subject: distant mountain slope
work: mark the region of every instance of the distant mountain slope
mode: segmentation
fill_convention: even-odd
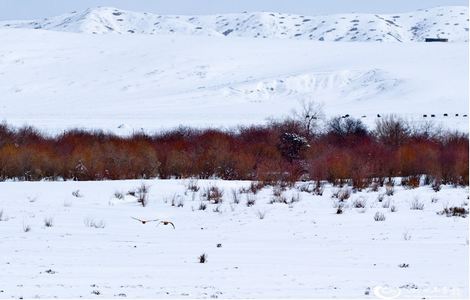
[[[0,27],[19,28],[28,28],[99,34],[109,33],[130,34],[164,34],[179,33],[195,35],[251,37],[256,38],[273,38],[306,39],[324,41],[387,41],[395,42],[422,41],[427,37],[434,37],[447,38],[452,42],[468,42],[468,34],[469,24],[468,7],[462,6],[446,6],[398,14],[341,14],[321,16],[308,16],[267,12],[226,14],[201,16],[163,15],[127,11],[108,7],[93,8],[80,12],[73,12],[59,16],[44,19],[27,21],[0,21]]]
[[[292,109],[298,108],[300,100],[323,102],[327,117],[348,114],[364,121],[367,125],[374,126],[377,114],[396,114],[422,122],[429,121],[431,114],[447,128],[468,130],[468,81],[468,43],[357,43],[315,42],[307,40],[235,38],[182,35],[157,35],[153,36],[138,34],[125,35],[111,34],[99,35],[28,29],[0,29],[0,119],[15,125],[31,124],[52,132],[58,132],[67,127],[82,127],[107,129],[119,132],[132,132],[139,129],[154,130],[182,125],[193,126],[236,126],[243,124],[265,123],[266,118],[288,116]]]

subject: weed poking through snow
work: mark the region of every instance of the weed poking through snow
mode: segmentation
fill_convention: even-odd
[[[96,221],[92,218],[85,218],[84,221],[85,226],[87,227],[99,229],[105,228],[106,225],[104,221],[103,220],[97,221]]]
[[[385,221],[386,217],[385,216],[382,212],[376,212],[376,214],[374,216],[374,220],[377,221]]]
[[[221,209],[221,205],[217,205],[213,210],[213,212],[218,213],[222,213]]]
[[[45,227],[52,227],[54,226],[54,222],[52,217],[48,217],[44,218],[44,223]]]
[[[383,208],[387,208],[387,209],[389,208],[391,204],[391,201],[388,197],[386,200],[382,202],[382,206]]]
[[[205,199],[206,200],[211,202],[215,204],[219,204],[223,202],[223,197],[224,191],[220,188],[215,185],[209,187],[204,190],[203,196]]]
[[[406,241],[410,240],[412,236],[411,235],[408,231],[405,231],[402,235],[403,239]]]
[[[144,207],[146,207],[148,203],[149,186],[143,183],[142,183],[140,187],[136,190],[134,195],[137,197],[137,201]]]
[[[236,189],[232,189],[231,192],[232,196],[232,200],[234,204],[239,204],[240,202],[240,195],[238,190]]]
[[[202,210],[202,211],[206,210],[207,206],[205,203],[201,202],[198,208],[198,210]]]
[[[74,191],[73,190],[72,194],[74,197],[79,198],[83,197],[83,195],[81,194],[79,189],[78,189]]]
[[[385,194],[388,196],[393,196],[394,194],[394,186],[390,185],[387,185],[386,187]]]
[[[354,208],[365,208],[367,203],[367,201],[364,197],[360,197],[356,199],[355,199],[352,204]]]
[[[424,203],[420,202],[418,197],[415,197],[411,203],[410,205],[410,209],[413,210],[423,210],[424,208]]]
[[[251,206],[255,205],[256,201],[256,197],[253,195],[247,194],[246,197],[246,205],[247,207],[251,207]]]
[[[23,231],[26,233],[31,231],[31,226],[27,224],[24,224],[23,222]]]
[[[114,194],[114,198],[119,199],[117,200],[122,200],[124,199],[124,195],[123,193],[119,191],[115,191]]]
[[[341,203],[339,203],[336,208],[336,214],[338,214],[338,215],[343,213],[343,204]]]
[[[351,194],[351,189],[346,187],[347,188],[344,188],[340,189],[333,193],[332,197],[335,198],[340,199],[338,200],[343,201],[349,199]]]
[[[203,264],[207,262],[207,257],[209,256],[205,253],[202,254],[198,257],[199,263]]]
[[[197,180],[196,180],[190,179],[192,180],[189,180],[187,185],[186,188],[187,190],[192,192],[195,193],[199,191],[200,190],[200,186],[199,188],[198,184]]]
[[[380,202],[382,202],[384,200],[385,194],[379,194],[377,197],[377,201]]]
[[[256,213],[259,219],[262,220],[264,219],[266,215],[266,211],[264,211],[258,210]]]
[[[440,215],[445,215],[448,217],[460,217],[465,218],[468,216],[469,212],[468,210],[463,207],[451,207],[449,208],[447,207],[442,210],[443,211],[436,213]]]

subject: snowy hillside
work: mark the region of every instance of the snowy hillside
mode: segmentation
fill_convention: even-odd
[[[274,13],[248,13],[201,16],[167,16],[126,11],[113,8],[96,8],[41,20],[0,22],[0,119],[15,125],[32,124],[52,132],[74,126],[96,127],[126,132],[141,129],[150,130],[181,125],[202,126],[227,126],[264,122],[266,118],[285,116],[298,106],[299,100],[313,100],[324,103],[327,116],[348,114],[362,119],[367,124],[374,124],[376,115],[395,113],[414,120],[427,121],[432,114],[447,127],[468,130],[468,89],[468,7],[439,7],[404,14],[377,15],[369,14],[348,14],[313,17]],[[425,37],[448,37],[452,43],[382,43],[374,41],[422,41]],[[348,42],[344,41],[373,41],[368,43]]]
[[[131,34],[135,33],[146,34],[165,34],[180,33],[211,36],[227,36],[263,38],[282,38],[325,41],[391,41],[395,42],[422,41],[428,37],[435,37],[446,38],[454,42],[468,42],[468,33],[469,25],[468,7],[462,6],[445,6],[405,13],[389,14],[343,14],[320,16],[309,16],[268,12],[227,14],[200,16],[166,15],[134,12],[106,7],[95,8],[50,18],[27,21],[6,21],[0,22],[0,28],[28,28],[75,32],[93,33],[97,34],[108,33]]]
[[[265,122],[265,118],[287,116],[302,99],[323,102],[328,116],[349,114],[362,119],[366,124],[374,124],[377,114],[397,113],[405,117],[425,121],[433,114],[448,127],[467,130],[469,119],[462,116],[468,113],[468,43],[354,43],[269,39],[235,38],[177,35],[93,35],[26,29],[1,29],[0,34],[0,119],[15,125],[32,124],[44,129],[55,131],[72,126],[96,127],[120,131],[144,129],[149,130],[182,125],[205,126],[231,126]]]

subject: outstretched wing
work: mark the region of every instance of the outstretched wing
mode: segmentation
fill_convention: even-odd
[[[176,229],[175,226],[172,222],[169,222],[167,223],[172,225],[174,229]]]
[[[150,222],[159,221],[159,219],[147,220],[142,220],[134,217],[130,217],[133,219],[139,221],[143,224],[148,223],[146,222]]]
[[[134,217],[131,217],[131,218],[140,222],[145,223],[145,221]]]

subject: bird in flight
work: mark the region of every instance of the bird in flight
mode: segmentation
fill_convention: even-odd
[[[133,217],[131,217],[131,218],[140,222],[143,224],[145,224],[149,222],[159,221],[159,219],[149,220],[143,220]]]
[[[132,217],[131,218],[140,222],[143,224],[145,224],[149,222],[154,222],[159,221],[158,225],[157,226],[160,224],[166,225],[170,225],[175,229],[176,229],[174,223],[170,221],[156,219],[150,220],[143,220],[138,218]]]
[[[170,224],[175,230],[175,225],[170,221],[160,221],[160,223],[158,224],[169,225]]]

